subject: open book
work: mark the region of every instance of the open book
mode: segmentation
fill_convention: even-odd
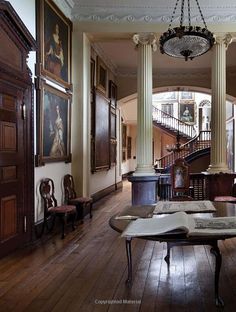
[[[236,235],[236,217],[196,218],[183,212],[179,212],[162,217],[156,218],[138,219],[129,223],[125,230],[123,232],[121,236],[124,237],[151,236],[156,235],[160,235],[175,230],[181,230],[189,236],[196,236],[200,235],[204,236],[213,235],[217,236],[220,235]]]

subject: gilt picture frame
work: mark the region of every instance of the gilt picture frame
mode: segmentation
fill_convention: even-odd
[[[37,150],[36,165],[39,166],[51,162],[58,162],[62,161],[67,162],[71,162],[71,95],[60,91],[42,81],[41,84],[41,88],[37,89],[38,112],[37,113]]]
[[[96,86],[99,91],[107,97],[107,93],[108,77],[108,71],[106,66],[99,56],[97,56],[96,73]]]
[[[196,122],[195,113],[196,115],[195,106],[195,102],[193,101],[184,101],[179,103],[179,119],[184,122],[189,124],[193,124]]]
[[[111,80],[109,80],[109,95],[111,106],[114,108],[116,108],[117,104],[117,87],[115,83]]]
[[[39,48],[37,52],[37,75],[42,76],[70,90],[72,89],[71,80],[71,47],[72,25],[71,21],[62,13],[52,0],[37,0],[37,13],[36,17],[37,21],[37,42],[39,42]]]

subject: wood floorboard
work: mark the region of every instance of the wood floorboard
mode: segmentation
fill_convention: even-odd
[[[59,233],[47,234],[43,240],[35,245],[18,251],[0,260],[0,312],[115,312],[119,311],[126,312],[180,312],[197,311],[202,312],[217,311],[234,312],[236,304],[236,238],[222,241],[219,244],[223,259],[220,280],[220,292],[225,302],[224,310],[214,307],[214,273],[215,259],[208,246],[178,246],[171,249],[170,267],[168,272],[167,264],[164,260],[166,253],[166,244],[157,242],[135,239],[132,242],[133,270],[133,285],[129,288],[125,283],[127,276],[127,263],[124,239],[120,238],[120,235],[110,228],[108,222],[110,217],[131,203],[131,190],[129,182],[125,182],[123,190],[107,196],[94,204],[93,219],[86,217],[83,224],[79,224],[73,233],[68,226],[66,238],[61,241]]]

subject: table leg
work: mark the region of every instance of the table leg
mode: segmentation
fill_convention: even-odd
[[[167,263],[168,269],[169,271],[170,259],[170,250],[171,246],[169,242],[167,242],[167,253],[165,257],[164,258],[165,262]]]
[[[128,277],[126,281],[126,284],[129,286],[133,285],[132,284],[132,261],[131,244],[132,238],[126,238],[126,250],[128,266]]]
[[[217,242],[215,242],[215,243],[210,246],[212,246],[211,251],[215,256],[216,260],[215,269],[215,300],[216,306],[224,306],[224,302],[223,301],[219,295],[219,280],[221,265],[222,261],[222,257],[220,251],[218,247]]]

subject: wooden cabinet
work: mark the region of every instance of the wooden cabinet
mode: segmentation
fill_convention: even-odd
[[[33,137],[32,80],[26,61],[29,51],[35,48],[35,42],[30,34],[12,7],[7,1],[0,1],[0,106],[0,257],[22,245],[30,240],[32,235],[34,208],[34,186]]]

